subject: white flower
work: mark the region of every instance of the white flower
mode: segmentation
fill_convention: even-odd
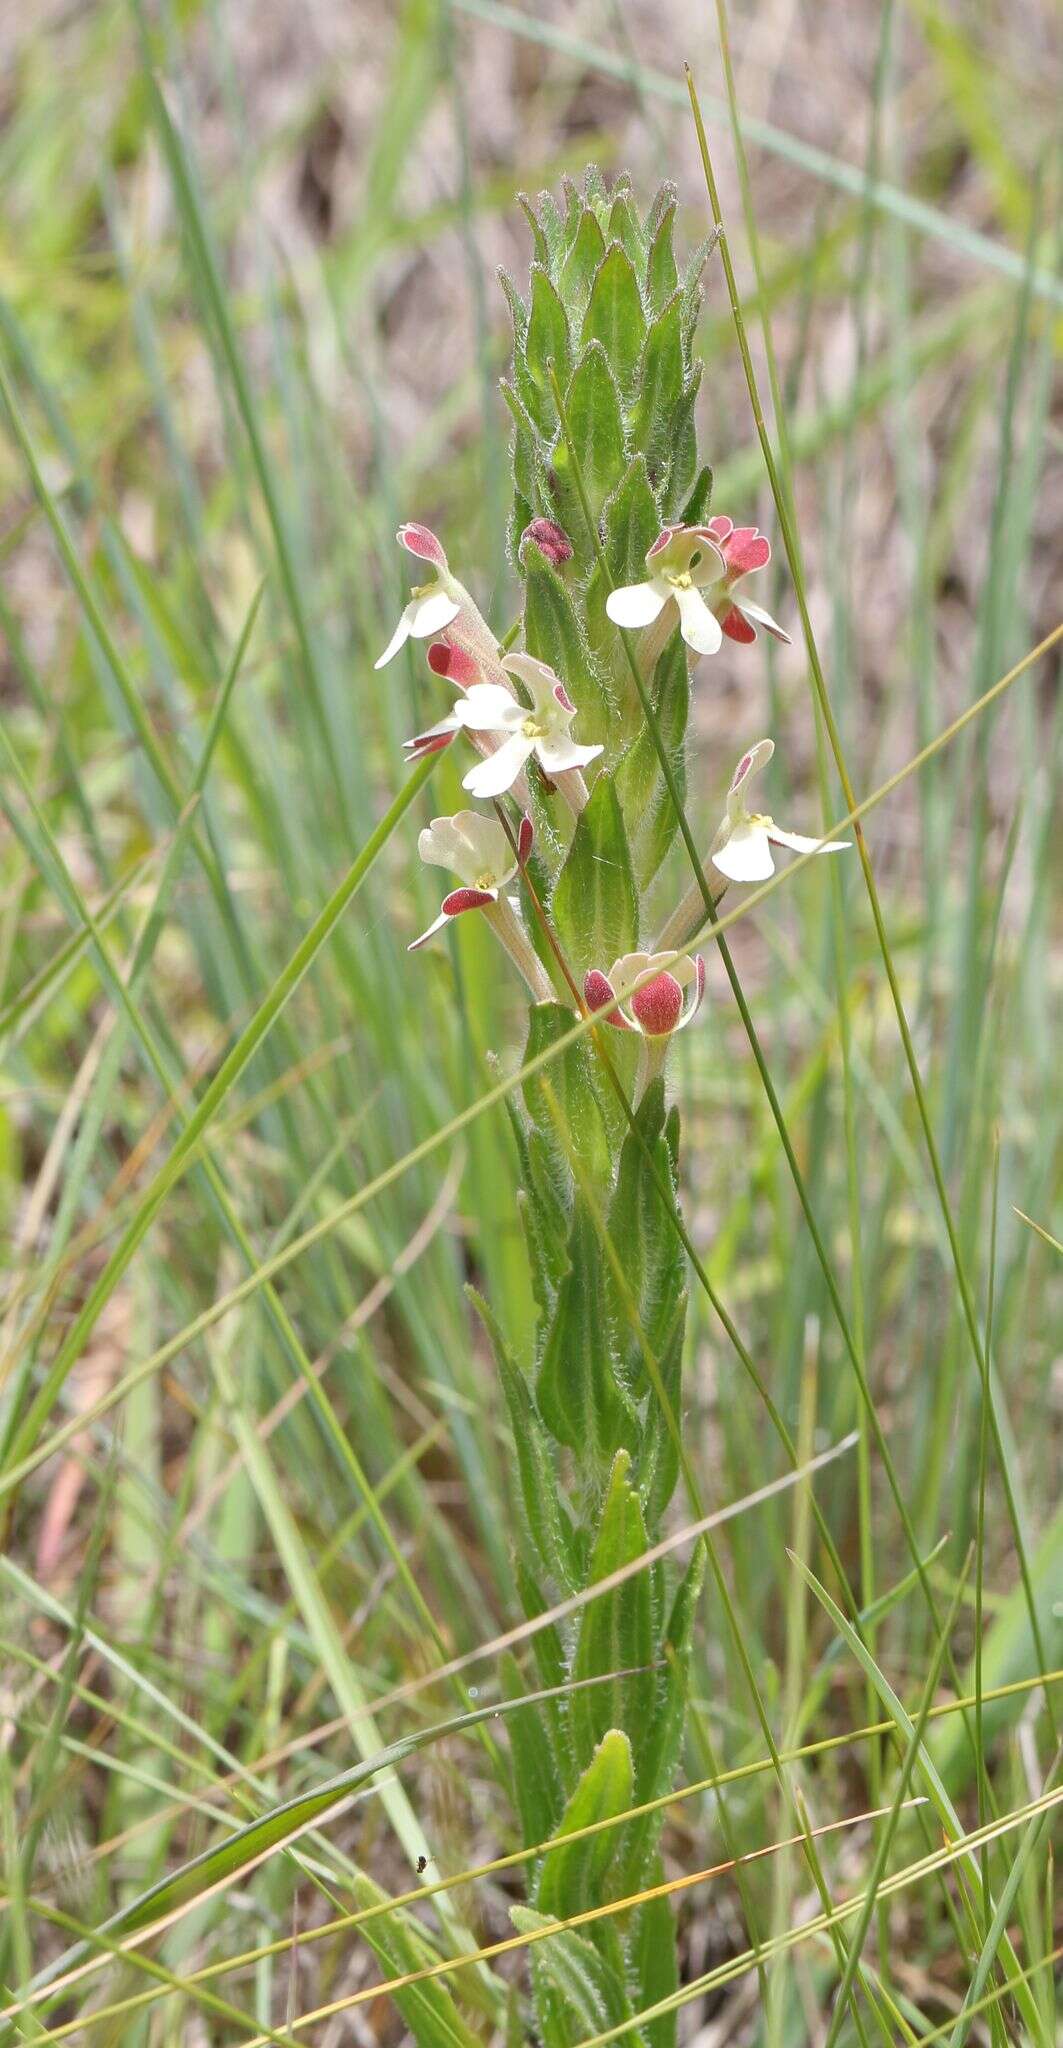
[[[397,530],[397,541],[411,554],[432,564],[440,572],[437,579],[415,589],[386,648],[374,665],[377,670],[383,668],[409,639],[429,639],[439,633],[457,618],[461,609],[460,588],[451,576],[445,553],[436,536],[424,526],[409,521]]]
[[[721,647],[723,634],[738,641],[755,641],[757,623],[786,643],[790,638],[765,611],[748,599],[735,596],[735,587],[746,575],[770,562],[770,543],[754,527],[736,528],[730,519],[720,516],[699,527],[664,528],[646,556],[648,581],[614,590],[605,603],[608,616],[622,627],[635,628],[652,625],[670,603],[676,606],[682,638],[699,654],[713,654]]]
[[[605,1021],[621,1029],[633,1030],[650,1039],[666,1038],[691,1023],[700,1006],[705,987],[705,968],[701,956],[673,958],[667,953],[636,952],[621,957],[613,965],[608,976],[594,968],[585,976],[584,995],[588,1008],[594,1012],[619,1001]],[[683,992],[693,990],[689,1001]]]
[[[606,601],[607,616],[618,626],[638,629],[652,624],[670,603],[676,607],[683,640],[699,654],[714,654],[722,643],[721,625],[703,596],[703,588],[721,582],[725,574],[724,556],[708,528],[664,528],[646,555],[646,565],[650,573],[646,581],[612,590]]]
[[[726,802],[726,811],[710,851],[710,857],[715,867],[731,881],[754,882],[765,880],[774,873],[771,846],[785,846],[799,853],[843,850],[850,842],[820,841],[816,838],[790,832],[778,827],[770,816],[750,812],[745,805],[744,788],[747,780],[767,763],[774,751],[773,741],[766,739],[757,743],[740,760],[733,776]]]
[[[550,780],[586,765],[604,751],[601,745],[581,746],[570,738],[568,729],[577,709],[552,669],[524,653],[507,656],[503,667],[526,683],[534,705],[530,711],[502,685],[491,683],[472,684],[444,719],[406,744],[413,759],[448,743],[449,738],[460,730],[498,738],[497,748],[463,777],[463,787],[478,798],[496,797],[513,786],[533,754]]]
[[[418,850],[423,862],[450,869],[464,885],[445,896],[438,919],[407,948],[414,951],[453,917],[497,902],[501,890],[517,872],[518,860],[499,821],[466,809],[451,816],[436,817],[419,835]],[[531,833],[530,820],[522,822],[520,843],[521,857],[526,858]]]
[[[480,909],[526,983],[534,1002],[550,1001],[554,993],[551,982],[530,941],[519,913],[518,900],[503,893],[507,884],[528,859],[533,841],[533,826],[526,814],[521,821],[514,848],[498,821],[467,809],[454,815],[435,818],[419,835],[418,848],[424,862],[452,869],[463,885],[444,897],[439,917],[407,950],[416,950],[451,920],[469,910]]]

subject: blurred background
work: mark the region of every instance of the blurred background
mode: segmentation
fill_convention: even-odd
[[[440,714],[440,688],[418,655],[373,673],[409,580],[392,535],[400,517],[432,524],[500,633],[517,606],[506,546],[508,314],[496,267],[524,286],[531,242],[517,199],[597,163],[642,195],[674,179],[688,251],[711,223],[681,66],[698,81],[760,389],[771,392],[762,321],[770,323],[812,615],[858,794],[897,773],[1060,621],[1059,16],[1045,4],[769,0],[730,9],[731,49],[759,247],[748,239],[713,5],[324,0],[30,0],[0,20],[0,1241],[6,1246],[0,1346],[8,1472],[30,1398],[183,1118],[402,782],[401,739]],[[199,1161],[157,1218],[45,1420],[57,1449],[9,1484],[0,1579],[7,1888],[93,1924],[211,1838],[233,1801],[312,1786],[358,1749],[454,1710],[438,1686],[368,1724],[365,1706],[514,1622],[504,1415],[463,1284],[482,1284],[515,1341],[532,1326],[507,1119],[496,1107],[357,1199],[519,1063],[521,1005],[480,930],[407,959],[439,896],[415,858],[416,824],[458,802],[458,770],[447,758],[210,1129]],[[1053,800],[1060,745],[1057,648],[875,809],[866,824],[972,1294],[991,1331],[1010,1507],[995,1452],[986,1472],[986,1685],[1038,1670],[1015,1544],[1017,1519],[1050,1665],[1060,1664],[1058,1298],[1046,1228],[1058,1179],[1058,951],[1052,953]],[[980,1391],[868,904],[853,860],[836,896],[819,863],[734,931],[734,952],[942,1600],[976,1529]],[[713,962],[708,1013],[675,1060],[693,1237],[788,1421],[811,1448],[852,1429],[860,1413],[823,1282],[725,981]],[[688,806],[699,840],[713,830],[736,755],[764,731],[776,738],[770,807],[801,831],[846,808],[818,771],[813,697],[718,257],[706,269],[701,453],[716,469],[713,509],[764,527],[777,547],[764,600],[796,638],[701,665],[696,684]],[[734,1522],[727,1566],[781,1741],[827,1736],[872,1717],[865,1685],[787,1577],[792,1501]],[[479,1750],[453,1742],[336,1823],[329,1852],[398,1887],[410,1874],[395,1802],[409,1798],[441,1873],[512,1847],[513,1818]],[[693,1295],[687,1433],[708,1503],[735,1500],[781,1470],[779,1452],[707,1300]],[[323,1911],[296,1865],[274,1859],[228,1903],[179,1926],[161,1951],[179,1972]],[[690,1771],[749,1760],[761,1736],[709,1605],[697,1645]],[[874,1460],[848,1457],[817,1490],[846,1559],[861,1564],[859,1495],[867,1487],[876,1598],[910,1569],[894,1506]],[[900,1982],[938,2020],[966,1985],[939,1897],[917,1887],[893,1908]],[[686,2037],[810,2038],[820,1963],[812,1950],[758,2020],[747,1981],[690,2008]],[[237,1980],[258,2020],[369,1984],[374,1959],[350,1938]],[[743,1903],[726,1882],[682,1905],[689,1974],[743,1946]],[[181,1993],[93,2038],[153,2044],[233,2038]],[[907,1698],[927,1665],[926,1615],[907,1593],[880,1619],[877,1654]],[[841,1750],[802,1774],[818,1817],[856,1808],[876,1782],[867,1750]],[[988,1712],[1000,1798],[1026,1797],[1025,1693]],[[4,1984],[19,1984],[68,1938],[21,1909],[2,1933]],[[764,1928],[805,1910],[803,1871],[786,1862],[747,1881]],[[687,1804],[667,1838],[671,1870],[711,1860],[715,1804]],[[470,1887],[465,1909],[481,1940],[508,1931],[515,1877]],[[751,1776],[732,1808],[757,1841],[783,1831],[773,1783]],[[384,2001],[312,2039],[401,2039],[404,2022]],[[315,1224],[317,1241],[222,1316],[217,1301]],[[261,579],[265,594],[218,736],[210,717]],[[86,940],[86,905],[134,996],[124,1009]],[[947,1732],[937,1754],[967,1812],[976,1788]],[[179,825],[205,741],[213,748],[193,831]],[[678,855],[657,888],[662,915],[683,874]],[[307,1374],[326,1389],[336,1428],[305,1395]],[[964,1601],[959,1665],[974,1646]]]

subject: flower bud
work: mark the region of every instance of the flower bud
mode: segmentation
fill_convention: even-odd
[[[555,569],[572,558],[574,550],[568,535],[557,523],[546,517],[537,517],[530,522],[521,535],[518,552],[522,551],[525,541],[532,540]]]

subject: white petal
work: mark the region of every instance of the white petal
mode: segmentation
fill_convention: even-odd
[[[773,820],[768,829],[771,842],[782,845],[798,853],[819,852],[828,852],[847,849],[850,842],[838,842],[826,841],[821,844],[817,838],[786,831],[777,827]]]
[[[375,670],[380,670],[390,662],[409,637],[410,630],[406,611],[404,611],[386,648],[374,664]]]
[[[559,679],[553,669],[546,663],[521,651],[506,656],[503,665],[508,672],[518,677],[527,687],[537,710],[550,707],[557,708],[554,691]]]
[[[441,912],[431,925],[417,938],[408,945],[407,951],[416,950],[424,944],[450,921],[445,913]]]
[[[534,742],[521,734],[514,734],[493,753],[471,770],[463,779],[463,787],[476,797],[485,798],[496,796],[510,789],[533,751]]]
[[[791,637],[772,617],[767,611],[743,596],[739,597],[732,593],[731,601],[749,622],[762,627],[780,641],[786,644],[792,644]]]
[[[504,732],[524,722],[525,712],[512,695],[502,684],[480,683],[471,686],[466,693],[454,706],[453,716],[457,724],[478,732]]]
[[[627,628],[637,628],[650,624],[658,617],[671,593],[667,585],[662,589],[656,581],[621,587],[611,592],[606,601],[606,614],[615,624]]]
[[[775,750],[773,741],[769,738],[758,741],[743,755],[735,769],[726,800],[727,817],[733,822],[737,822],[746,812],[748,808],[742,793],[746,781],[761,770],[772,757]]]
[[[507,879],[516,869],[509,841],[497,820],[466,809],[453,814],[437,817],[419,834],[418,849],[422,861],[450,869],[464,886],[478,886],[489,875],[494,883]]]
[[[733,881],[753,882],[767,879],[775,872],[767,832],[764,826],[750,823],[737,825],[722,847],[710,857],[719,871]]]
[[[435,724],[404,743],[407,749],[422,747],[426,743],[439,737],[457,732],[460,728],[462,721],[452,712]]]
[[[603,745],[582,745],[574,742],[564,733],[536,741],[535,751],[541,767],[549,777],[573,768],[584,766],[604,752]]]
[[[413,598],[407,607],[404,616],[406,620],[408,634],[415,639],[430,638],[433,634],[442,630],[457,618],[460,608],[442,587],[435,587],[422,596]]]
[[[694,587],[675,591],[680,613],[682,638],[699,654],[710,655],[718,651],[722,643],[722,631],[719,623],[704,601],[700,591]]]

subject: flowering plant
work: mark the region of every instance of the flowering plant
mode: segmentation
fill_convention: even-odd
[[[677,1219],[679,1116],[664,1094],[668,1049],[703,1009],[705,961],[687,946],[725,886],[771,875],[773,847],[836,851],[746,808],[746,784],[774,752],[763,740],[742,755],[700,877],[647,947],[648,905],[680,820],[691,680],[700,663],[733,651],[736,678],[760,627],[782,643],[789,635],[744,588],[771,560],[767,537],[710,510],[711,471],[699,466],[694,411],[701,366],[692,353],[706,249],[680,272],[674,252],[675,192],[665,185],[643,219],[624,179],[609,192],[596,172],[528,213],[535,245],[527,300],[505,281],[514,323],[514,374],[503,390],[514,422],[511,554],[523,586],[519,651],[505,653],[429,528],[407,523],[397,538],[434,575],[412,594],[378,666],[410,642],[426,642],[429,671],[456,692],[448,710],[406,744],[413,760],[468,741],[482,757],[462,773],[463,789],[484,807],[433,819],[420,836],[420,856],[458,879],[413,949],[475,910],[503,946],[531,996],[527,1058],[558,1048],[527,1077],[514,1123],[526,1236],[539,1319],[533,1345],[503,1334],[482,1302],[512,1427],[519,1500],[517,1581],[528,1616],[633,1564],[652,1544],[677,1483],[687,1275]],[[659,1882],[658,1811],[631,1815],[668,1793],[682,1745],[687,1662],[701,1570],[699,1552],[674,1584],[660,1559],[589,1602],[570,1635],[544,1629],[536,1637],[545,1682],[611,1676],[609,1682],[510,1716],[516,1796],[527,1843],[544,1844],[517,1926],[532,1930]],[[624,1916],[532,1947],[533,2028],[547,2048],[563,2048],[661,1998],[677,1980],[671,1912],[657,1896]],[[580,1856],[562,1845],[566,1833],[611,1816],[617,1823]],[[572,1039],[577,1014],[614,1028]],[[654,2021],[653,2048],[670,2048],[672,2022]]]

